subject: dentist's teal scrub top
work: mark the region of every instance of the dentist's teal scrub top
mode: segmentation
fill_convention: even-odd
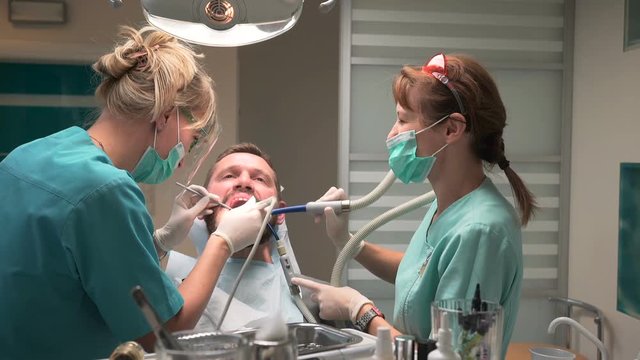
[[[504,358],[517,316],[523,272],[521,229],[518,216],[511,204],[502,196],[490,179],[486,178],[480,186],[448,207],[436,220],[431,222],[437,209],[437,200],[433,202],[423,221],[414,235],[399,266],[395,282],[394,323],[401,332],[416,336],[421,341],[427,341],[431,332],[430,304],[435,300],[450,299],[473,299],[476,283],[480,284],[482,300],[499,302],[504,310],[503,346],[502,357]]]
[[[145,205],[143,194],[128,172],[115,167],[103,151],[95,146],[84,129],[73,127],[21,146],[9,154],[0,164],[0,358],[5,359],[87,359],[106,358],[119,343],[140,337],[151,330],[131,296],[131,288],[140,284],[162,321],[166,321],[181,309],[184,300],[161,269],[152,240],[153,224]]]

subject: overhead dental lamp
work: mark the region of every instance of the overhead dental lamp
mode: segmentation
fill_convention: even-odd
[[[144,15],[150,24],[185,41],[206,46],[227,47],[247,45],[267,40],[282,34],[292,28],[298,20],[302,11],[304,0],[141,0]],[[336,0],[326,0],[320,4],[320,10],[327,13],[333,6]],[[113,6],[121,4],[122,0],[109,0]]]

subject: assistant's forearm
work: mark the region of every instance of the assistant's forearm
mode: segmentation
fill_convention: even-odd
[[[379,316],[374,317],[369,324],[367,331],[370,334],[377,336],[378,328],[382,327],[386,327],[390,329],[391,333],[391,337],[394,338],[399,335],[403,334],[398,330],[385,319]],[[368,310],[372,308],[373,304],[365,304],[360,310],[358,314],[357,318],[359,318],[365,314]]]
[[[372,273],[382,279],[390,283],[395,283],[396,274],[404,253],[388,249],[381,246],[366,242],[363,248],[355,259]]]

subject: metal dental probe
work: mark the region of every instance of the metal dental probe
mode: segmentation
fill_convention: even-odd
[[[176,182],[177,185],[181,187],[187,191],[192,193],[201,197],[204,197],[204,195],[199,192],[194,190],[179,182]],[[231,207],[225,204],[220,202],[216,202],[218,206],[220,206],[226,209],[231,210]]]

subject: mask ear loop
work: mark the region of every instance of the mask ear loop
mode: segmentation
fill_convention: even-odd
[[[427,127],[415,132],[416,136],[418,134],[434,127],[439,123],[443,121],[451,116],[451,114],[449,114],[444,116],[432,124]]]
[[[432,156],[432,157],[436,155],[449,145],[448,143],[444,143],[446,144],[443,146],[430,156]]]
[[[180,143],[180,128],[179,109],[176,105],[176,109],[177,127],[177,143],[176,145]]]
[[[450,117],[451,114],[450,114],[443,117],[432,124],[431,125],[416,132],[416,135],[422,132],[434,127],[435,126],[439,123]],[[435,156],[436,155],[449,145],[446,142],[444,146],[443,146],[431,155],[431,157]]]
[[[158,150],[156,148],[157,132],[158,128],[157,130],[157,121],[155,124],[154,141],[153,146],[154,150]]]
[[[417,135],[431,128],[433,126],[429,126],[429,127],[424,128],[416,132],[415,131],[415,135]]]
[[[178,107],[176,107],[177,129],[177,144],[180,143],[180,128],[179,115],[179,111]],[[157,121],[155,125],[154,139],[153,148],[157,150],[156,148],[157,134]]]

